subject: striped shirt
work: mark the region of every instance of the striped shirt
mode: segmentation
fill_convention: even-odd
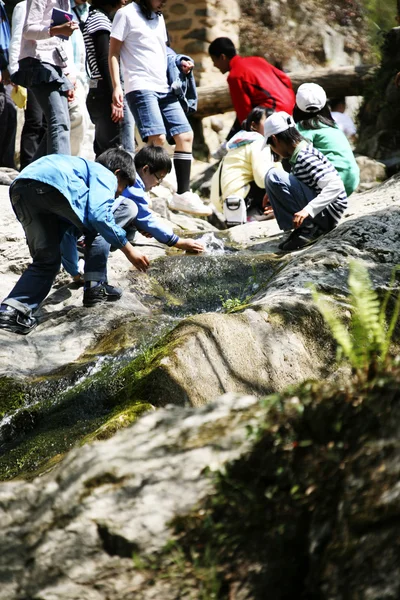
[[[100,10],[91,8],[87,19],[84,26],[83,33],[86,51],[87,62],[91,79],[97,80],[102,78],[97,62],[94,42],[92,37],[96,32],[101,31],[111,32],[111,28],[112,22],[106,14]]]
[[[303,208],[309,213],[309,215],[313,218],[324,209],[328,211],[335,221],[338,222],[343,214],[347,207],[347,195],[342,181],[338,173],[332,164],[321,152],[305,141],[301,141],[290,160],[292,167],[292,174],[309,187],[317,192],[317,196]]]

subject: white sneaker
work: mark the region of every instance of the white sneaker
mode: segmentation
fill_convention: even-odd
[[[174,193],[170,199],[168,205],[171,210],[175,210],[198,216],[209,216],[213,213],[211,206],[204,204],[196,193],[189,191],[180,194]]]

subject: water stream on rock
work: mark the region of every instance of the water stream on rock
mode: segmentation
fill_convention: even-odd
[[[113,323],[113,329],[100,336],[95,346],[87,350],[77,362],[39,379],[32,379],[24,384],[18,405],[4,415],[0,423],[0,479],[9,479],[22,472],[31,472],[42,467],[51,456],[61,456],[76,444],[93,436],[108,437],[117,428],[127,425],[152,406],[153,398],[141,391],[141,381],[169,351],[170,334],[185,318],[208,312],[229,312],[247,303],[262,284],[270,279],[276,268],[276,263],[268,255],[238,250],[213,233],[207,232],[198,239],[205,245],[205,252],[198,256],[175,252],[154,261],[147,277],[140,279],[142,283],[137,295],[140,302],[151,309],[151,315],[136,317],[132,314],[119,323]]]

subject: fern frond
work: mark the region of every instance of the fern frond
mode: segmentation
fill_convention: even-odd
[[[349,301],[351,313],[351,320],[349,329],[336,314],[324,295],[318,293],[315,288],[312,288],[313,299],[331,330],[333,336],[339,346],[338,355],[340,351],[348,358],[353,368],[361,375],[369,377],[374,375],[378,366],[384,364],[388,355],[393,334],[400,315],[400,290],[397,295],[394,308],[389,325],[387,325],[386,313],[389,300],[392,296],[395,285],[396,274],[400,267],[400,265],[393,270],[388,290],[381,306],[377,293],[373,288],[367,269],[362,263],[351,261],[349,265]]]
[[[353,315],[352,324],[352,332],[354,339],[354,349],[361,361],[365,364],[372,355],[376,356],[381,354],[385,343],[385,326],[381,321],[381,316],[379,300],[378,296],[372,285],[367,269],[363,264],[352,260],[350,264],[349,281],[349,286],[351,294],[351,302]]]
[[[324,297],[324,296],[317,292],[315,288],[312,291],[313,299],[331,330],[333,336],[335,340],[339,345],[342,350],[344,355],[353,363],[354,361],[358,362],[358,359],[355,354],[352,339],[349,332],[345,326],[337,316],[332,308]]]
[[[394,331],[396,325],[398,321],[400,312],[400,289],[398,293],[396,299],[394,308],[387,331],[386,336],[384,347],[382,353],[382,363],[386,360],[388,354]],[[397,273],[400,269],[400,265],[397,265],[393,270],[391,276],[389,287],[382,304],[381,311],[381,319],[386,325],[386,314],[388,302],[394,288]]]

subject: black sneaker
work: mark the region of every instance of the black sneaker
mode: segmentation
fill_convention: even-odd
[[[83,302],[84,307],[90,307],[98,304],[110,301],[116,301],[120,299],[122,295],[122,290],[106,283],[100,283],[98,286],[92,287],[84,289]]]
[[[282,242],[278,247],[285,252],[297,250],[305,247],[317,241],[326,232],[322,230],[319,226],[315,224],[311,227],[308,225],[294,230],[287,239]]]
[[[24,314],[13,308],[9,307],[4,311],[0,311],[0,328],[18,334],[25,335],[29,333],[35,329],[38,323],[36,318],[24,315]]]

